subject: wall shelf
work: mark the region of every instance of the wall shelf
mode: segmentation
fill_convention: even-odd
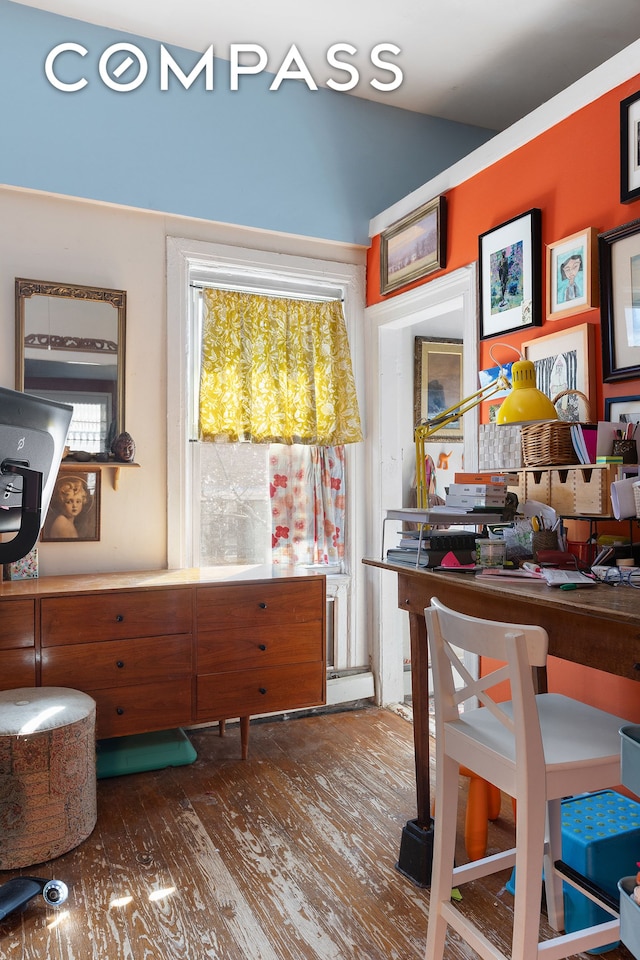
[[[103,462],[91,460],[89,461],[72,461],[68,460],[62,462],[60,466],[60,472],[69,473],[85,470],[99,471],[101,472],[106,471],[111,473],[111,480],[113,488],[116,492],[119,488],[121,470],[126,470],[134,468],[140,468],[140,464],[136,463],[126,463],[113,461]]]

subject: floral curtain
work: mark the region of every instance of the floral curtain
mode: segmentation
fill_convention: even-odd
[[[271,447],[269,459],[270,489],[272,508],[272,563],[277,564],[303,563],[308,564],[333,564],[343,562],[345,549],[345,478],[344,447],[296,446],[275,444]]]
[[[200,439],[212,441],[249,440],[262,443],[337,445],[363,440],[345,322],[341,301],[318,302],[266,296],[234,291],[206,289],[203,296],[204,307],[199,415]]]

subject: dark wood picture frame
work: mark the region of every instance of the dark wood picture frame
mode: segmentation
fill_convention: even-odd
[[[541,212],[539,208],[533,208],[479,235],[479,328],[480,340],[524,329],[542,325],[541,292],[542,264],[541,247]]]
[[[622,100],[620,106],[620,199],[622,203],[632,202],[640,197],[640,90],[632,95]]]
[[[640,377],[640,218],[598,235],[601,305],[601,323],[603,379],[606,383]]]
[[[446,198],[442,195],[429,201],[411,213],[395,222],[381,233],[380,248],[380,294],[386,294],[445,267],[446,263]]]

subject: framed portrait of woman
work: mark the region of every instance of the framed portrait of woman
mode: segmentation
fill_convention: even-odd
[[[61,468],[57,477],[41,536],[41,541],[66,541],[70,542],[87,541],[98,541],[100,537],[100,488],[101,474],[100,469],[78,469],[73,464],[73,469]]]

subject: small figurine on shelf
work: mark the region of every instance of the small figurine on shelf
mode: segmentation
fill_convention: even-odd
[[[113,443],[111,448],[116,460],[123,463],[133,463],[135,459],[135,444],[133,439],[129,433],[123,432],[117,436]]]

